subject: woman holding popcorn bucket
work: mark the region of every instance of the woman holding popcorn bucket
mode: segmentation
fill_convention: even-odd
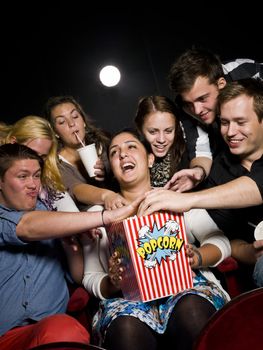
[[[91,241],[83,241],[85,266],[83,284],[87,290],[100,300],[99,309],[93,319],[93,333],[94,341],[110,350],[135,349],[159,349],[172,344],[174,349],[192,349],[194,341],[210,316],[228,302],[229,297],[208,267],[215,266],[230,254],[230,246],[228,240],[209,217],[205,210],[193,210],[185,214],[185,223],[188,241],[186,252],[190,265],[193,270],[193,287],[182,291],[177,294],[146,302],[129,300],[124,298],[121,288],[121,283],[125,272],[120,255],[115,251],[110,256],[109,242],[105,228],[101,227],[101,237]],[[115,134],[111,140],[108,153],[110,163],[113,174],[119,185],[121,195],[129,202],[151,189],[150,174],[149,169],[154,161],[154,155],[148,150],[148,146],[134,130],[126,129]],[[148,232],[139,232],[145,236]],[[168,229],[173,231],[171,224]],[[96,206],[93,210],[99,210]]]

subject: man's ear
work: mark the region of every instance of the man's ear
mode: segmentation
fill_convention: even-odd
[[[148,167],[151,168],[152,168],[155,158],[154,154],[152,153],[151,152],[148,156]]]
[[[219,90],[223,88],[224,88],[224,87],[226,84],[227,83],[225,78],[224,77],[220,77],[217,82],[217,85]]]
[[[11,136],[10,139],[10,143],[13,144],[17,143],[17,140],[15,136]]]

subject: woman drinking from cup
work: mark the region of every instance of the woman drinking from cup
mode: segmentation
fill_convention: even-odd
[[[47,102],[45,108],[45,116],[50,122],[54,129],[58,139],[60,148],[59,147],[60,169],[64,184],[70,194],[76,202],[80,210],[86,210],[91,204],[100,204],[104,205],[106,209],[114,209],[125,205],[127,202],[121,195],[103,186],[110,188],[107,182],[107,163],[106,150],[108,142],[108,138],[106,134],[99,129],[95,127],[87,117],[79,103],[72,96],[59,96],[51,97]],[[95,179],[89,176],[81,160],[78,150],[82,147],[91,143],[95,143],[99,159],[95,166]]]

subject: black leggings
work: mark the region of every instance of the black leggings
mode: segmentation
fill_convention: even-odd
[[[103,346],[108,350],[151,350],[170,349],[191,350],[194,342],[199,333],[215,310],[214,306],[207,300],[197,295],[189,294],[181,298],[176,305],[170,317],[165,333],[162,335],[156,333],[148,326],[135,317],[129,316],[122,316],[115,319],[109,326]]]

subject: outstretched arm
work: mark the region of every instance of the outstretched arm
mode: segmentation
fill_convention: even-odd
[[[133,215],[136,213],[139,204],[143,197],[140,197],[130,204],[114,210],[107,210],[103,212],[98,211],[94,212],[60,212],[38,211],[34,211],[25,213],[17,225],[16,231],[18,236],[22,239],[30,241],[37,240],[66,237],[72,235],[87,232],[88,229],[106,225]]]
[[[261,194],[255,182],[251,178],[244,176],[222,185],[217,186],[209,189],[191,193],[181,193],[160,189],[156,189],[151,191],[146,194],[146,197],[141,204],[138,211],[138,215],[147,215],[159,210],[169,210],[177,212],[181,212],[188,211],[193,208],[217,209],[226,208],[239,208],[253,206],[262,204],[263,202]]]
[[[179,171],[175,173],[168,183],[163,188],[168,189],[178,192],[183,192],[188,191],[195,187],[205,179],[209,173],[212,164],[212,160],[207,157],[197,157],[191,160],[190,169],[184,169]]]

